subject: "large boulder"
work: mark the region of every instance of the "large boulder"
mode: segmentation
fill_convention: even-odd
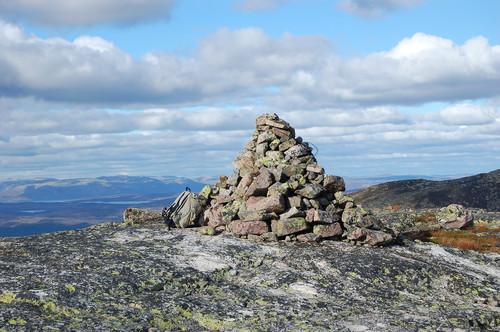
[[[474,224],[474,218],[473,213],[465,208],[461,205],[456,204],[453,204],[441,209],[438,213],[436,217],[439,222],[443,228],[448,229],[463,229],[472,227]]]
[[[155,221],[159,221],[163,220],[163,218],[160,212],[150,210],[134,208],[128,208],[124,211],[123,216],[124,223],[125,222],[135,222],[139,223]]]

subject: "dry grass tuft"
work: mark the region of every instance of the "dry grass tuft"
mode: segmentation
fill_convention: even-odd
[[[435,215],[430,213],[427,213],[427,214],[419,216],[414,218],[414,222],[417,223],[437,223],[438,221]]]
[[[500,253],[500,228],[488,229],[488,225],[485,223],[478,223],[473,229],[467,230],[441,230],[424,232],[419,234],[414,234],[410,236],[413,239],[418,239],[427,242],[431,242],[442,245],[465,249]]]

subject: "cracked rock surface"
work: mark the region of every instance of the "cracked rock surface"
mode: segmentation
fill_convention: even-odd
[[[500,255],[443,247],[433,244],[409,244],[384,247],[356,246],[341,241],[325,241],[318,243],[283,242],[258,243],[224,234],[214,237],[200,235],[196,229],[177,229],[170,231],[160,222],[104,224],[81,230],[15,238],[3,238],[0,242],[0,331],[42,331],[49,330],[82,331],[201,331],[205,330],[236,331],[469,331],[498,330],[500,326],[500,310],[498,303],[500,288]]]

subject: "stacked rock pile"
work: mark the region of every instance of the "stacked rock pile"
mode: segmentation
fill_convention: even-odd
[[[231,231],[235,236],[246,237],[255,241],[270,241],[279,239],[305,241],[318,241],[322,239],[349,240],[358,243],[374,245],[383,245],[394,241],[394,236],[390,230],[386,230],[374,216],[356,205],[352,198],[344,194],[345,188],[344,180],[340,177],[326,174],[323,168],[316,160],[309,145],[299,137],[295,137],[295,129],[275,114],[265,114],[256,119],[256,129],[251,139],[233,163],[234,171],[229,177],[221,176],[220,181],[211,187],[207,186],[199,194],[206,199],[209,207],[201,216],[200,224],[207,226],[203,231]]]

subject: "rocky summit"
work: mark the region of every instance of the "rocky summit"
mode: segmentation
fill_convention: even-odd
[[[342,177],[325,174],[325,170],[317,161],[308,143],[303,141],[301,137],[296,137],[294,128],[275,114],[265,114],[256,119],[256,129],[249,141],[233,163],[234,171],[229,177],[221,176],[220,181],[212,187],[208,186],[199,194],[206,199],[210,206],[201,217],[198,224],[205,225],[218,231],[230,231],[236,236],[248,238],[255,241],[269,241],[280,239],[291,241],[312,242],[328,239],[340,240],[345,239],[355,243],[378,246],[390,243],[396,238],[393,231],[384,227],[380,221],[367,211],[356,205],[353,199],[345,194],[345,185]]]
[[[1,238],[0,243],[0,331],[299,331],[456,331],[497,331],[500,325],[500,255],[445,247],[430,243],[412,243],[382,247],[356,246],[340,241],[324,241],[319,244],[281,241],[264,243],[233,237],[228,231],[216,237],[200,235],[197,228],[167,230],[162,221],[109,223],[78,230],[15,238]]]

